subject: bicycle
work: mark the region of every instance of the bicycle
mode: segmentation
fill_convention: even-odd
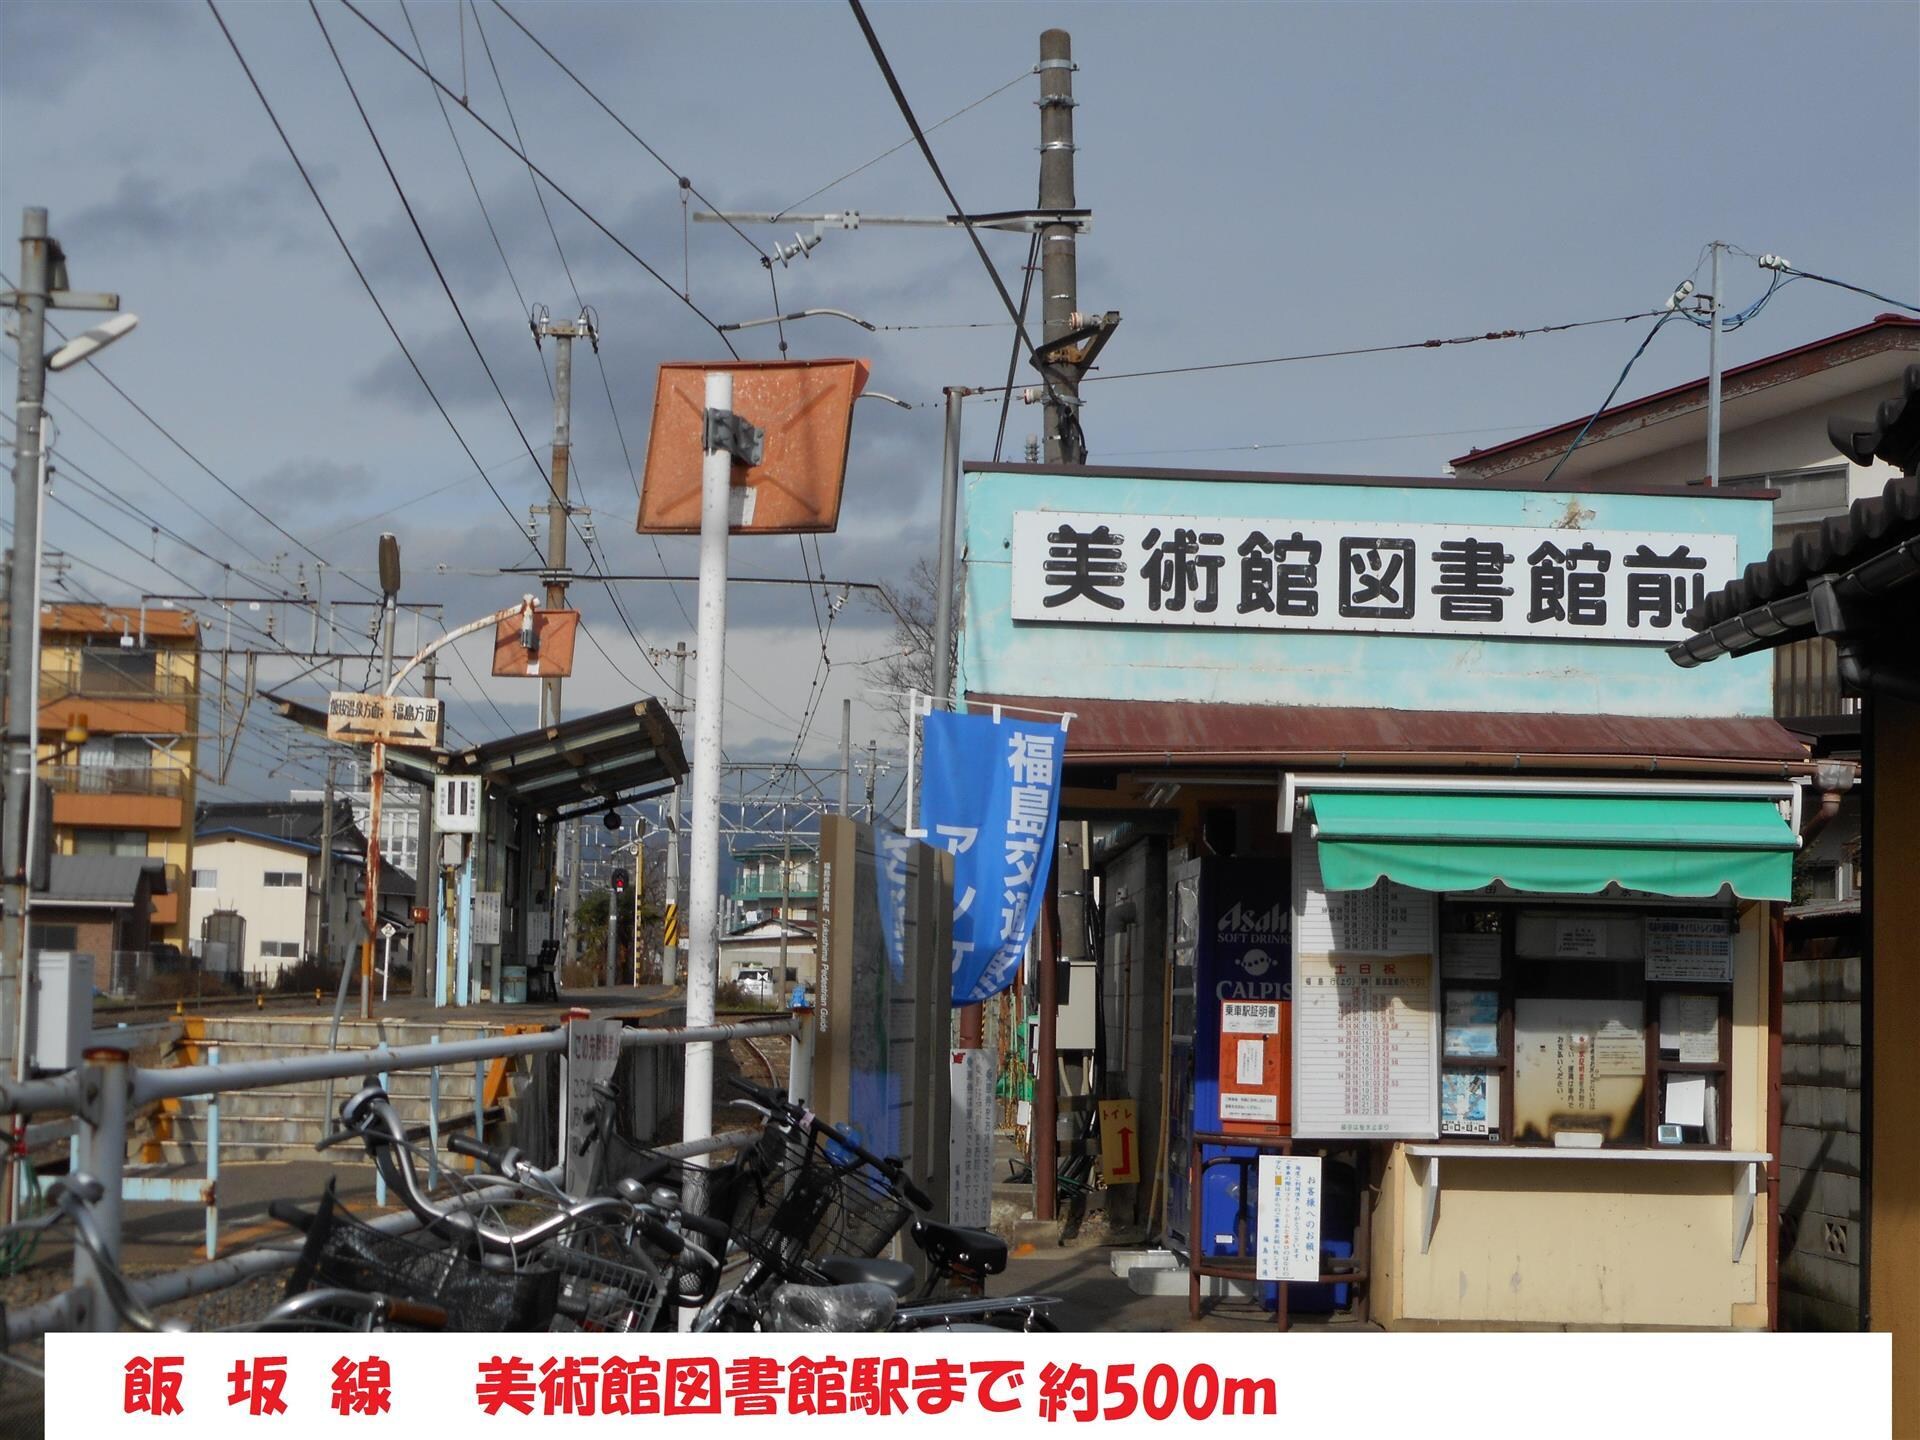
[[[696,1320],[696,1330],[753,1321],[757,1297],[774,1284],[874,1285],[895,1296],[896,1308],[890,1328],[897,1331],[979,1328],[1043,1331],[1056,1329],[1045,1313],[1058,1299],[1039,1295],[985,1297],[985,1279],[1006,1269],[1007,1244],[990,1232],[910,1217],[913,1209],[928,1210],[932,1202],[907,1176],[899,1158],[877,1156],[847,1132],[777,1094],[736,1080],[749,1105],[765,1117],[765,1130],[738,1189],[751,1198],[751,1207],[734,1222],[749,1262],[739,1284]],[[926,1260],[924,1281],[910,1263],[880,1256],[904,1227]]]

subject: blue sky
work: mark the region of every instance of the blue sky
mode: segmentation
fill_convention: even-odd
[[[1037,33],[1055,23],[1073,32],[1080,201],[1097,215],[1079,264],[1081,306],[1125,316],[1102,364],[1117,372],[1407,341],[1624,314],[1657,306],[1717,238],[1909,299],[1920,293],[1920,7],[1828,5],[874,5],[871,18],[926,124],[1016,81],[931,137],[962,203],[981,211],[1030,204],[1037,175]],[[480,481],[368,302],[204,4],[12,3],[0,10],[0,214],[45,204],[79,287],[117,289],[142,322],[103,367],[209,467],[333,565],[370,571],[380,528],[401,534],[411,597],[477,615],[517,596],[519,579],[462,573],[530,562],[524,536]],[[657,164],[493,6],[368,0],[366,16],[410,48],[409,17],[435,73],[511,134],[482,34],[533,158],[589,210],[717,320],[770,314],[771,289],[755,248],[719,226],[683,227],[676,172],[727,209],[779,209],[906,137],[852,16],[841,6],[513,4],[512,10],[670,163]],[[1639,340],[1637,324],[1448,349],[1089,385],[1085,422],[1094,463],[1436,474],[1452,454],[1591,410]],[[792,355],[868,355],[875,386],[927,408],[859,407],[842,533],[820,539],[820,565],[839,579],[893,578],[933,544],[942,385],[1002,377],[1012,336],[987,277],[959,232],[872,229],[830,235],[810,258],[774,272],[783,308],[836,305],[883,325],[962,326],[867,333],[830,319],[788,327]],[[452,117],[514,275],[500,261],[429,85],[337,0],[319,10],[520,425],[543,462],[552,409],[521,299],[570,313],[574,297],[523,167],[468,116]],[[223,3],[222,12],[372,283],[509,509],[521,518],[544,484],[460,331],[306,5]],[[692,571],[691,546],[636,537],[630,464],[642,464],[655,363],[717,355],[714,333],[562,200],[548,196],[573,283],[601,315],[604,372],[584,355],[576,373],[575,458],[607,563],[617,571]],[[63,457],[223,561],[312,565],[84,369],[53,380]],[[727,741],[734,754],[786,755],[820,668],[817,620],[794,591],[740,591],[735,594]],[[126,546],[56,508],[47,540],[79,558],[72,583],[109,600],[180,588],[144,557],[217,587],[218,566],[83,493],[64,491]],[[840,697],[855,698],[857,745],[888,723],[866,660],[890,648],[882,618],[854,599],[833,623],[825,697],[802,754],[824,760],[836,749]],[[1859,324],[1884,306],[1802,283],[1726,342],[1732,364]],[[622,679],[594,653],[568,691],[573,714],[657,684],[600,586],[575,590]],[[944,199],[911,145],[808,203],[878,213],[944,213]],[[531,689],[486,679],[453,666],[453,722],[472,739],[530,720]],[[647,645],[691,639],[692,590],[629,584],[620,599]],[[1640,394],[1703,372],[1704,336],[1669,326],[1622,392]],[[740,573],[801,574],[798,543],[765,538],[735,545]],[[277,740],[248,739],[235,777],[260,794]],[[965,454],[991,455],[999,407],[974,405]],[[988,246],[1016,293],[1025,239],[999,236]],[[1759,294],[1760,271],[1729,265],[1729,301]],[[1007,424],[1012,455],[1039,418],[1019,405]],[[771,358],[776,337],[746,331],[742,353]],[[764,248],[791,227],[749,233]]]

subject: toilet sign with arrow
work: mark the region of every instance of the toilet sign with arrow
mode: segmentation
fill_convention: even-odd
[[[1100,1101],[1098,1107],[1103,1182],[1108,1186],[1139,1183],[1141,1176],[1136,1106],[1132,1099]]]

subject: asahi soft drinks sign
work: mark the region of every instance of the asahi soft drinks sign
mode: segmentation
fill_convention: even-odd
[[[1736,577],[1736,544],[1730,535],[1384,522],[1020,511],[1012,517],[1012,615],[1017,622],[1279,629],[1665,643],[1685,634],[1684,615],[1708,593]]]

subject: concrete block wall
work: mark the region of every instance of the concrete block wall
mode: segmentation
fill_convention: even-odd
[[[1858,955],[1835,952],[1858,948],[1851,935],[1795,940],[1791,934],[1784,968],[1780,1162],[1781,1259],[1779,1293],[1781,1328],[1799,1330],[1858,1330],[1860,1322],[1860,1263],[1865,1221],[1861,1192],[1862,1130],[1862,963]]]

